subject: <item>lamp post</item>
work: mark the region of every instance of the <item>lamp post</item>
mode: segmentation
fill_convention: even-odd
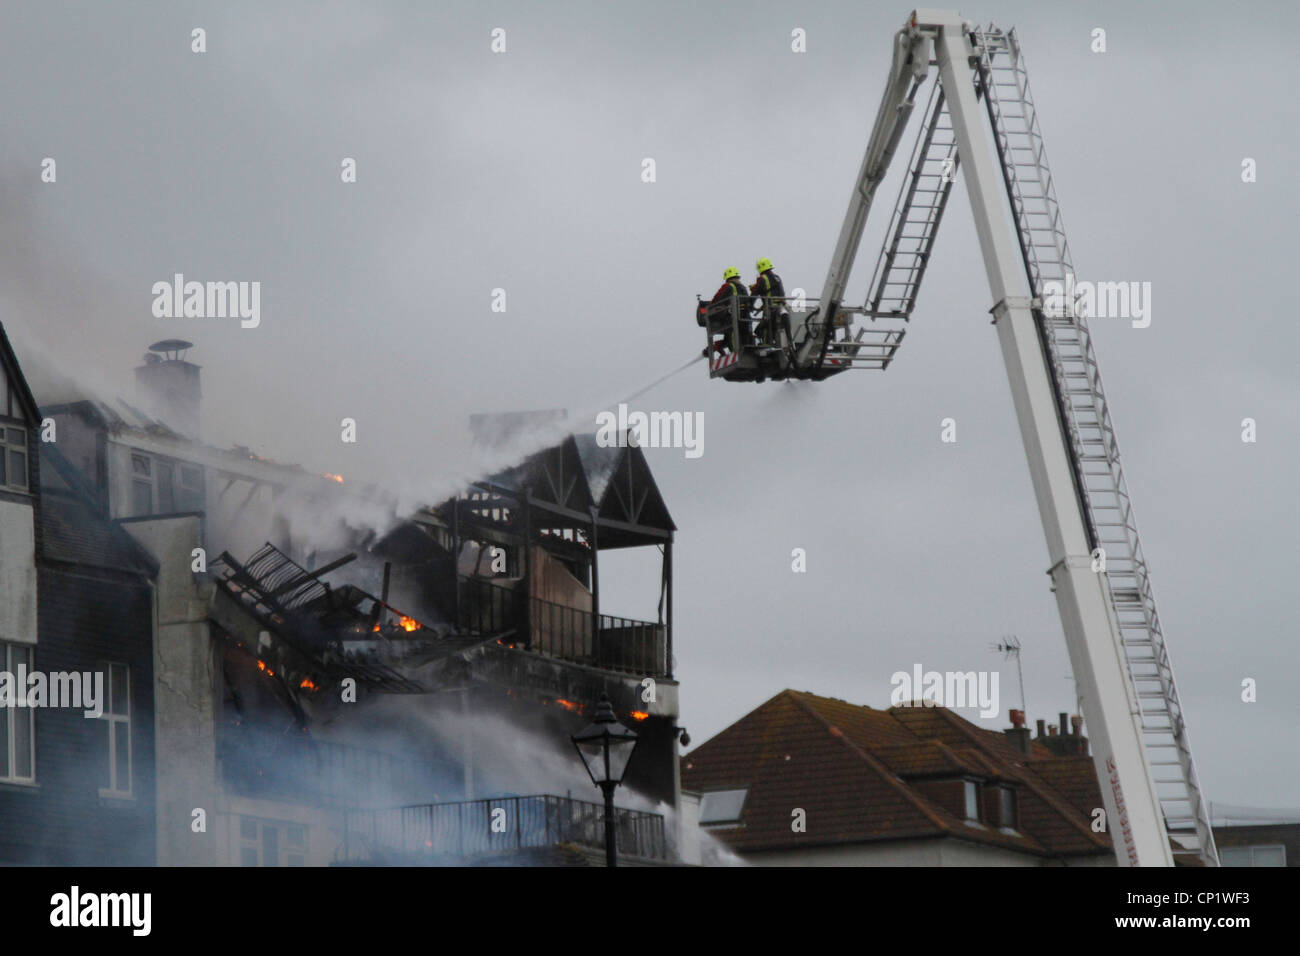
[[[614,791],[622,781],[637,740],[637,734],[617,721],[608,695],[602,694],[592,723],[571,737],[593,782],[603,792],[605,809],[606,866],[614,868],[617,864]]]

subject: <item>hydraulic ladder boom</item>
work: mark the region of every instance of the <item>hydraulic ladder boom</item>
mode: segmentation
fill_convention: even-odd
[[[896,36],[886,88],[818,303],[793,333],[790,361],[800,377],[821,378],[849,367],[887,368],[903,332],[874,332],[885,344],[870,354],[863,329],[850,339],[852,318],[909,320],[958,166],[965,180],[990,288],[992,309],[1049,552],[1049,569],[1105,804],[1107,825],[1119,865],[1172,865],[1170,833],[1209,866],[1219,863],[1126,487],[1086,320],[1069,307],[1063,315],[1045,311],[1046,283],[1063,281],[1073,269],[1016,34],[976,29],[953,11],[916,10]],[[846,308],[842,299],[875,193],[884,177],[932,64],[939,73],[865,304]],[[834,341],[838,327],[846,327],[845,339]]]

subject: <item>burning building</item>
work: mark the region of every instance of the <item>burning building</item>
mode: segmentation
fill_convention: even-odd
[[[221,449],[198,442],[198,367],[179,358],[181,342],[163,342],[165,357],[145,363],[139,384],[166,388],[147,402],[83,400],[42,409],[56,428],[59,496],[77,500],[59,511],[68,534],[106,542],[98,560],[118,591],[114,613],[130,614],[132,717],[124,739],[135,763],[134,806],[152,832],[145,853],[165,865],[290,865],[584,861],[599,857],[601,807],[568,740],[604,694],[640,739],[620,795],[617,825],[621,850],[631,859],[658,864],[678,859],[677,682],[673,673],[672,546],[675,527],[640,448],[599,446],[591,436],[573,435],[377,531],[341,524],[330,550],[296,537],[284,513],[294,507],[325,516],[368,489],[263,459],[243,448]],[[661,555],[655,588],[659,612],[654,622],[619,617],[601,604],[601,554],[628,548],[654,549]],[[29,603],[44,584],[10,561],[18,533],[5,536],[0,577]],[[32,448],[41,416],[25,398],[20,419]],[[167,388],[180,391],[181,427],[166,421]],[[39,714],[35,734],[56,734],[53,720]],[[44,633],[29,640],[43,656]],[[32,634],[15,611],[16,630]],[[46,862],[73,860],[57,851]]]

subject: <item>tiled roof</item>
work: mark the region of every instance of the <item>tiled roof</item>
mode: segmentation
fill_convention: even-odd
[[[156,567],[145,551],[120,528],[97,513],[92,505],[78,495],[47,488],[42,491],[40,515],[42,532],[43,558],[114,571],[152,576]]]
[[[1089,757],[1053,757],[1042,747],[1025,756],[1000,734],[982,730],[943,708],[895,708],[881,710],[787,689],[682,758],[682,788],[696,791],[748,787],[741,825],[710,831],[736,850],[769,850],[885,840],[950,837],[1040,856],[1109,854],[1111,845],[1105,834],[1092,834],[1085,806],[1102,804]],[[1014,832],[969,824],[941,800],[927,781],[955,780],[966,777],[1009,782],[1017,788],[1018,826]],[[791,830],[792,810],[804,809],[808,823],[805,834]],[[1057,792],[1053,781],[1060,781],[1065,792]],[[1045,774],[1033,771],[1043,763]]]

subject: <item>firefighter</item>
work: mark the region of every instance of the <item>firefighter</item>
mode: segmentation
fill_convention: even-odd
[[[756,261],[757,279],[749,288],[752,295],[762,298],[764,305],[764,312],[767,319],[765,335],[767,344],[776,346],[778,322],[785,322],[788,333],[789,314],[785,308],[785,292],[782,280],[774,271],[772,261],[764,256]]]
[[[709,327],[712,334],[721,334],[723,339],[712,343],[712,349],[720,354],[727,349],[732,316],[731,307],[734,300],[738,309],[746,309],[748,294],[737,267],[731,266],[724,269],[722,286],[718,289],[709,304]],[[748,334],[748,325],[741,316],[740,333],[741,345],[745,344]],[[708,357],[710,349],[706,348],[703,354]]]

